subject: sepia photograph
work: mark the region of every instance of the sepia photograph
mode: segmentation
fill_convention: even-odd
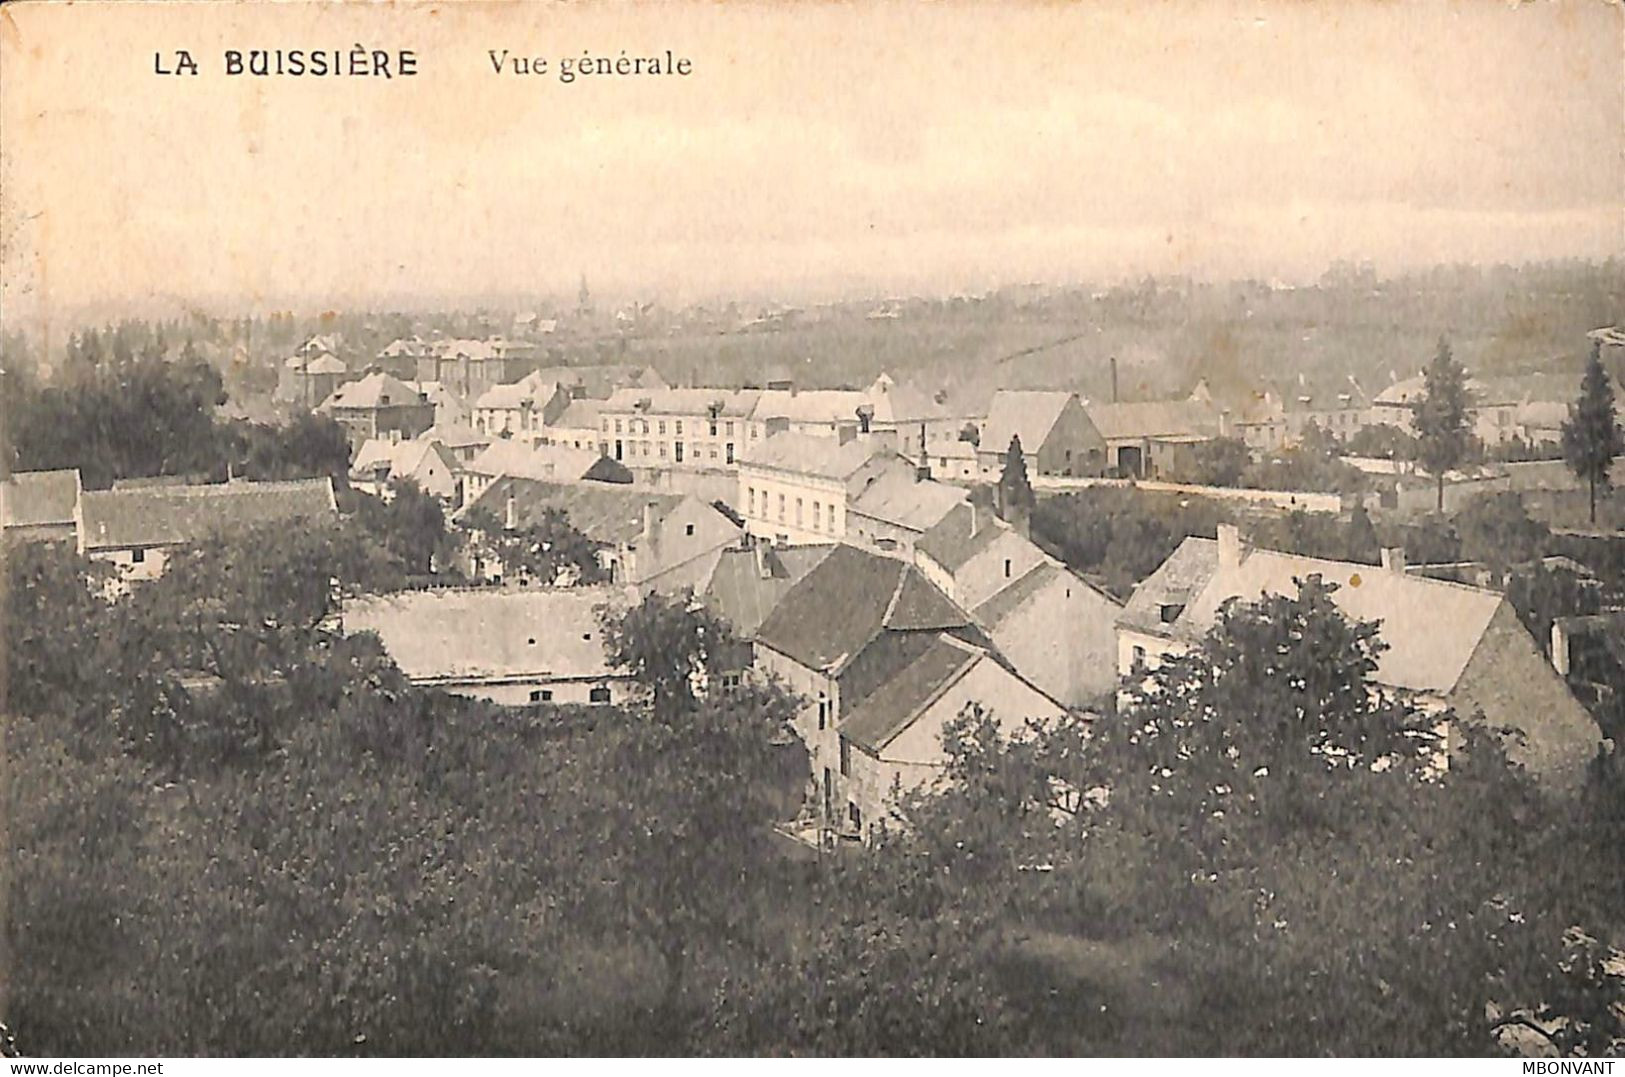
[[[1625,1044],[1625,7],[1615,0],[671,1],[14,0],[0,4],[0,1058],[4,1074],[129,1077],[406,1059],[1088,1058],[1116,1074],[1150,1059],[1483,1059],[1498,1074],[1609,1074]]]

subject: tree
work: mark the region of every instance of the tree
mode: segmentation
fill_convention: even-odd
[[[396,479],[391,481],[388,500],[356,492],[354,519],[377,543],[396,557],[408,574],[421,577],[430,576],[449,562],[454,540],[447,527],[444,511],[439,501],[409,480]]]
[[[1198,443],[1190,447],[1186,459],[1178,460],[1171,472],[1171,477],[1176,481],[1201,485],[1236,486],[1252,461],[1250,450],[1240,438],[1226,437]]]
[[[459,524],[468,541],[485,555],[495,557],[502,567],[504,579],[537,581],[546,586],[600,583],[607,581],[610,573],[597,556],[604,544],[594,541],[571,524],[567,514],[555,508],[543,507],[525,526],[512,529],[504,527],[494,514],[483,508],[477,508],[465,514]]]
[[[1424,371],[1424,392],[1415,407],[1415,423],[1418,433],[1418,456],[1421,464],[1435,476],[1437,495],[1436,511],[1443,511],[1445,473],[1461,464],[1470,448],[1469,410],[1470,404],[1465,371],[1455,360],[1448,340],[1441,337],[1434,359]]]
[[[1036,504],[1036,498],[1027,473],[1024,452],[1018,435],[1013,435],[1004,457],[1003,468],[998,486],[1000,503],[1005,513],[1010,514],[1031,513]]]
[[[1562,425],[1562,444],[1565,458],[1571,471],[1588,485],[1590,520],[1595,525],[1598,488],[1609,489],[1612,460],[1625,449],[1625,442],[1616,418],[1614,392],[1600,357],[1600,342],[1593,341],[1579,396],[1569,408],[1569,417]]]
[[[628,671],[647,691],[647,702],[628,715],[612,750],[614,772],[636,776],[636,796],[627,804],[624,792],[604,788],[611,800],[599,812],[609,825],[601,840],[610,860],[604,869],[608,893],[603,908],[647,941],[659,956],[664,972],[660,1017],[674,1018],[695,954],[707,947],[751,946],[755,930],[739,908],[771,859],[772,826],[783,804],[781,756],[794,738],[788,727],[797,701],[768,682],[723,688],[719,675],[733,651],[731,631],[682,593],[670,598],[651,593],[638,605],[603,617],[605,645],[612,666]]]

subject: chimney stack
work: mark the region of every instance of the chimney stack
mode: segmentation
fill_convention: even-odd
[[[1569,633],[1562,617],[1553,620],[1551,631],[1551,659],[1554,669],[1560,676],[1567,677],[1570,671]]]
[[[859,432],[866,435],[870,433],[872,420],[874,415],[874,409],[871,405],[865,404],[859,406],[856,410],[856,414],[859,424]]]
[[[1218,560],[1220,569],[1233,569],[1239,567],[1242,558],[1241,541],[1238,527],[1233,524],[1219,524],[1217,528]]]
[[[1404,547],[1383,547],[1380,552],[1381,565],[1384,570],[1403,575],[1406,570],[1406,560]]]

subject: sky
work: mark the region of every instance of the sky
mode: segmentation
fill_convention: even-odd
[[[596,295],[654,298],[670,304],[734,295],[790,297],[975,292],[1010,283],[1097,281],[1152,274],[1311,280],[1334,260],[1369,260],[1385,273],[1447,262],[1506,262],[1625,254],[1625,18],[1619,5],[1587,0],[1546,3],[1166,3],[1134,4],[493,4],[6,4],[0,15],[0,319],[34,326],[81,311],[189,307],[246,310],[442,305],[484,296],[571,295],[584,274]],[[352,48],[415,51],[414,78],[257,78],[224,74],[223,50]],[[687,56],[691,75],[557,79],[558,58],[618,54]],[[549,59],[543,77],[493,72],[491,50]],[[156,75],[184,47],[200,64],[197,77]]]

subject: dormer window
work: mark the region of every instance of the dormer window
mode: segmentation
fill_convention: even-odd
[[[1185,609],[1184,603],[1168,602],[1159,603],[1159,615],[1162,623],[1174,623]]]

